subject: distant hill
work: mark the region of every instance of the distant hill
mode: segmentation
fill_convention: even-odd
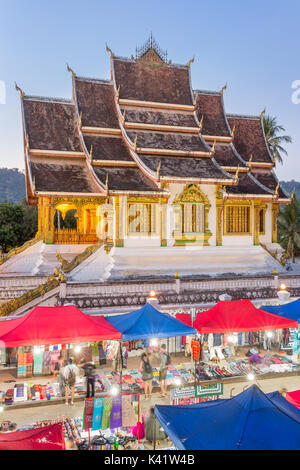
[[[6,201],[10,203],[15,203],[20,202],[24,198],[26,194],[25,189],[25,176],[23,172],[17,168],[11,169],[4,168],[0,168],[0,203]]]
[[[10,203],[15,203],[20,202],[25,196],[25,176],[23,172],[17,168],[11,169],[4,168],[0,168],[0,203],[6,201]],[[290,181],[281,181],[281,185],[289,195],[292,191],[295,186],[295,192],[298,199],[300,200],[300,182],[293,180]]]
[[[298,200],[300,201],[300,182],[294,181],[296,180],[292,180],[290,181],[282,181],[280,182],[284,190],[290,195],[294,188],[295,188],[295,193]]]

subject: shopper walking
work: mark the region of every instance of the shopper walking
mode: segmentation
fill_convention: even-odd
[[[76,377],[78,376],[79,372],[78,368],[74,363],[73,365],[73,360],[74,359],[70,358],[67,365],[64,369],[64,373],[65,393],[65,404],[68,404],[69,390],[71,393],[71,400],[70,404],[73,405],[74,403],[74,389],[76,381]]]
[[[84,371],[85,377],[86,377],[87,393],[86,397],[89,398],[93,398],[95,394],[95,374],[96,368],[94,363],[92,362],[88,362],[81,366]]]
[[[166,380],[168,368],[168,366],[171,362],[170,357],[166,350],[166,345],[162,344],[158,355],[157,358],[159,362],[159,378],[161,390],[161,397],[165,397],[167,392],[167,384]]]
[[[142,378],[144,382],[144,387],[145,399],[151,398],[152,392],[152,385],[153,373],[152,366],[150,362],[150,357],[145,351],[141,356],[140,369],[142,374]]]

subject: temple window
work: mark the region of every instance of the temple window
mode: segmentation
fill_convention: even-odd
[[[157,233],[157,204],[145,203],[147,204],[137,203],[128,203],[128,234],[135,234],[148,235]]]
[[[263,209],[261,209],[259,215],[259,233],[260,235],[264,235],[265,233],[265,210]]]
[[[204,233],[204,204],[182,204],[181,209],[182,233]]]
[[[251,205],[228,205],[225,209],[224,234],[224,235],[229,234],[234,234],[251,235]]]

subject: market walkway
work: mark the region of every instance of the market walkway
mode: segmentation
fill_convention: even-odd
[[[49,406],[38,406],[19,409],[5,410],[2,417],[3,418],[17,423],[17,425],[30,424],[40,420],[55,419],[60,416],[79,417],[83,416],[83,401],[78,401],[72,406],[67,406],[64,404],[60,404]],[[265,394],[271,392],[285,388],[289,391],[292,391],[300,389],[300,376],[292,376],[290,377],[282,377],[270,379],[259,380],[255,382],[262,390]],[[236,395],[242,392],[245,387],[253,383],[245,380],[245,382],[233,383],[224,385],[224,393],[223,398],[229,398],[231,394]],[[152,399],[153,400],[144,400],[143,395],[141,401],[141,407],[142,413],[146,411],[152,406],[156,404],[170,404],[169,395],[165,398],[161,398],[159,393],[154,393]]]

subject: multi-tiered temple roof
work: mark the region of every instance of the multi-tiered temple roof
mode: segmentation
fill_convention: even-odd
[[[124,194],[169,197],[166,183],[176,182],[224,185],[227,198],[250,197],[287,203],[288,197],[280,187],[273,170],[274,164],[265,139],[262,123],[262,117],[226,115],[223,100],[223,91],[211,92],[191,89],[190,62],[185,65],[174,65],[167,60],[167,55],[159,49],[152,37],[144,47],[137,51],[136,57],[130,59],[115,57],[110,48],[111,74],[110,80],[99,80],[79,77],[68,67],[72,75],[72,100],[26,96],[21,92],[22,99],[26,166],[27,195],[29,202],[36,203],[38,195],[63,195],[74,196],[93,195],[102,196]]]

